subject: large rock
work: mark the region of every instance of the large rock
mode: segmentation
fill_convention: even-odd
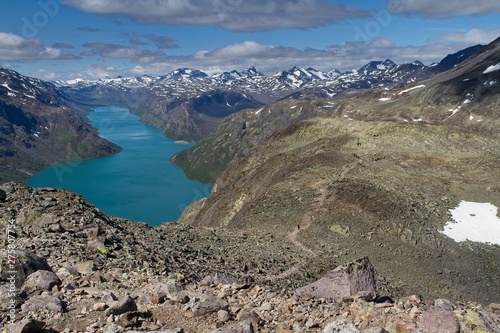
[[[7,332],[10,333],[36,333],[40,331],[45,325],[44,321],[40,321],[32,319],[24,319],[20,321],[13,324],[10,324],[6,326]]]
[[[108,316],[112,314],[113,315],[120,315],[124,313],[133,311],[137,311],[137,306],[134,300],[134,299],[129,296],[126,296],[119,301],[108,309],[106,310],[105,314]]]
[[[316,298],[321,298],[333,301],[339,301],[346,298],[355,297],[359,297],[369,301],[377,297],[377,284],[374,269],[367,257],[342,265],[329,272],[324,277],[317,281],[296,290],[296,294],[300,296],[305,295]]]
[[[153,297],[155,300],[166,299],[177,301],[177,296],[184,288],[182,285],[178,284],[176,280],[170,280],[166,282],[168,283],[159,283],[155,285],[153,292]]]
[[[458,333],[460,330],[460,326],[457,319],[456,315],[451,311],[438,306],[433,306],[423,313],[419,321],[418,326],[422,333]]]
[[[6,200],[7,196],[6,192],[2,189],[0,189],[0,202],[4,202]]]
[[[25,292],[29,294],[36,291],[47,291],[51,290],[55,286],[60,286],[61,282],[57,275],[50,271],[43,270],[39,270],[28,276],[26,280],[21,289],[25,291]]]
[[[322,333],[358,333],[360,332],[351,321],[345,318],[340,318],[332,322],[329,323],[323,328]]]
[[[252,333],[256,332],[254,331],[252,323],[248,321],[246,321],[237,325],[240,327],[230,328],[221,328],[214,330],[209,331],[206,333]]]
[[[51,295],[47,295],[41,294],[43,295],[38,295],[30,297],[21,307],[21,310],[26,313],[26,312],[31,311],[35,312],[39,310],[44,309],[54,312],[61,313],[63,312],[65,307],[63,302],[59,297]]]
[[[227,310],[227,303],[220,299],[214,296],[209,294],[187,291],[183,291],[179,293],[178,298],[180,301],[181,299],[183,303],[187,303],[191,310],[194,316],[201,316],[210,313],[218,312],[220,310]]]
[[[17,287],[21,287],[24,283],[29,275],[39,270],[52,271],[52,270],[45,260],[37,256],[32,252],[27,250],[17,249],[15,255],[15,268],[16,276],[15,283]],[[4,268],[1,272],[1,280],[6,281],[10,276],[7,271],[9,271],[4,267],[10,267],[6,263],[2,262],[2,267]],[[8,256],[6,255],[2,255],[1,261],[7,260]]]

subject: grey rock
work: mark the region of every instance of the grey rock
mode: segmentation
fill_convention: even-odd
[[[109,323],[103,327],[103,333],[120,333],[124,332],[124,328],[113,323]]]
[[[360,332],[351,321],[345,318],[340,318],[332,322],[329,323],[323,328],[322,333],[360,333]]]
[[[210,313],[217,312],[220,310],[227,310],[227,303],[220,299],[212,295],[203,293],[193,292],[187,291],[183,291],[179,293],[178,297],[186,300],[194,316],[199,316],[204,315]]]
[[[221,328],[214,330],[209,331],[206,333],[253,333],[255,332],[252,324],[249,320],[244,322],[236,325],[240,327],[232,328]]]
[[[51,290],[55,286],[60,286],[61,282],[57,275],[50,271],[43,270],[39,270],[28,276],[25,282],[22,287],[25,292],[29,294],[38,291],[47,291]]]
[[[84,274],[89,274],[96,270],[95,263],[92,261],[87,261],[83,262],[80,262],[75,265],[75,268],[79,273]]]
[[[433,306],[426,311],[422,314],[418,323],[418,327],[422,333],[458,333],[460,329],[460,326],[456,317],[453,312],[442,308]]]
[[[305,295],[316,298],[321,298],[333,301],[339,301],[346,298],[355,297],[359,297],[369,301],[376,298],[378,289],[374,269],[367,257],[340,266],[329,272],[324,277],[313,283],[305,286],[296,290],[296,294],[300,296]]]
[[[184,288],[182,285],[178,284],[176,280],[170,280],[166,282],[168,283],[160,283],[156,284],[153,291],[158,298],[164,297],[165,298],[176,301],[177,300],[177,296]]]
[[[71,267],[62,267],[57,270],[56,275],[61,279],[65,279],[71,277],[76,277],[80,275],[80,273],[75,269]]]
[[[15,270],[16,272],[16,286],[21,287],[24,283],[29,275],[39,270],[52,271],[52,270],[45,260],[37,256],[32,252],[27,250],[18,249],[16,252]],[[6,269],[1,272],[1,276],[0,280],[6,280],[8,276]],[[7,255],[1,257],[1,259],[5,260],[7,259]],[[7,267],[7,265],[2,262],[2,267]]]
[[[101,298],[101,300],[107,304],[109,306],[111,304],[115,304],[113,303],[119,299],[111,292],[106,292]]]
[[[6,326],[6,331],[10,333],[36,333],[40,331],[45,325],[44,321],[40,321],[32,319],[24,319],[20,321],[13,324],[10,324]]]
[[[124,313],[133,311],[137,311],[137,306],[134,300],[134,299],[129,296],[126,296],[106,310],[105,314],[108,316],[112,314],[113,315],[119,315]]]
[[[444,310],[451,311],[455,310],[453,305],[449,300],[443,299],[437,299],[434,301],[434,305]]]
[[[56,296],[50,295],[37,295],[29,298],[21,307],[22,312],[34,311],[35,312],[41,309],[46,309],[50,311],[61,313],[64,311],[64,304],[60,298]]]

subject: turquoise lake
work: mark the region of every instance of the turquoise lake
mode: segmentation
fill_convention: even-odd
[[[85,160],[52,166],[29,178],[28,185],[35,187],[49,187],[63,188],[83,195],[85,199],[106,214],[138,221],[145,222],[150,225],[156,225],[177,220],[185,207],[194,201],[209,195],[212,186],[187,179],[181,169],[169,162],[169,158],[178,151],[188,148],[189,144],[179,143],[164,137],[159,129],[139,122],[139,117],[131,114],[127,109],[115,107],[97,107],[88,116],[93,127],[97,128],[102,137],[122,147],[123,151],[115,155],[102,158]]]

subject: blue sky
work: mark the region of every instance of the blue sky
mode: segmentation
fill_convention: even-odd
[[[411,62],[417,59],[427,64],[440,60],[448,54],[476,44],[487,44],[500,36],[500,0],[459,0],[449,1],[421,0],[151,0],[13,0],[0,2],[0,66],[16,70],[23,74],[48,80],[81,78],[96,79],[107,76],[139,76],[144,74],[163,75],[177,68],[188,67],[199,69],[211,74],[233,69],[240,70],[252,66],[267,74],[295,66],[312,67],[325,71],[359,68],[369,61],[389,58],[397,63]]]

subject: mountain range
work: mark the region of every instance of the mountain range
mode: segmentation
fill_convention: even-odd
[[[255,68],[212,75],[193,69],[178,69],[164,76],[47,83],[4,69],[0,71],[0,114],[1,164],[19,177],[52,162],[116,153],[119,148],[99,137],[84,118],[89,106],[99,104],[125,106],[173,138],[195,141],[196,145],[171,157],[190,177],[214,184],[210,195],[189,205],[175,224],[154,228],[106,216],[77,196],[58,189],[35,190],[10,183],[2,190],[1,215],[8,218],[16,210],[21,245],[32,248],[33,238],[51,245],[34,247],[37,255],[49,258],[68,277],[75,274],[74,285],[64,283],[64,291],[48,283],[50,293],[71,299],[73,305],[109,282],[123,290],[125,277],[132,276],[142,288],[146,280],[167,278],[198,280],[205,270],[237,276],[254,275],[269,286],[282,288],[288,302],[275,305],[281,313],[304,315],[296,309],[302,300],[291,289],[324,275],[339,263],[352,262],[369,255],[382,290],[392,297],[438,298],[456,324],[451,331],[458,332],[457,314],[448,300],[500,303],[500,246],[466,240],[458,242],[442,232],[452,218],[450,211],[464,201],[500,206],[500,180],[498,176],[500,154],[500,38],[486,46],[478,46],[448,56],[439,63],[427,67],[420,62],[398,65],[389,60],[370,62],[356,71],[323,73],[310,68],[294,68],[265,76]],[[89,300],[78,312],[78,318],[90,314],[95,322],[111,316],[100,316],[107,304],[95,306],[95,299]],[[343,300],[335,310],[339,316],[365,302],[362,294]],[[53,294],[39,292],[15,300],[21,306]],[[273,290],[253,289],[243,293],[273,297]],[[241,319],[246,303],[227,309]],[[220,284],[220,298],[229,297],[221,283],[207,283],[203,291]],[[416,311],[407,298],[400,307],[407,314]],[[323,299],[307,308],[324,314]],[[415,331],[397,323],[393,331]],[[126,319],[121,313],[110,319],[118,323]],[[195,305],[184,305],[183,311],[195,311]],[[144,303],[162,302],[159,295]],[[66,265],[82,268],[81,275]],[[94,272],[95,265],[101,267],[103,275]],[[387,302],[375,307],[385,312]],[[472,313],[468,310],[460,313],[462,319]],[[191,296],[202,303],[206,296]],[[299,332],[308,320],[303,315]],[[136,309],[128,312],[139,318]],[[230,288],[244,288],[233,283]]]
[[[342,73],[335,70],[325,73],[312,68],[295,67],[265,76],[253,66],[240,72],[235,70],[217,74],[209,75],[199,70],[186,68],[177,69],[164,76],[144,76],[132,78],[105,78],[94,81],[79,79],[66,82],[60,81],[54,83],[70,98],[84,104],[108,104],[112,103],[128,107],[132,112],[141,116],[141,121],[160,128],[165,135],[174,139],[196,142],[202,139],[215,130],[224,116],[249,108],[253,108],[285,98],[300,99],[334,98],[343,92],[356,91],[363,89],[383,89],[399,84],[415,82],[429,77],[457,65],[485,46],[477,45],[448,56],[438,63],[427,66],[418,61],[408,64],[397,65],[389,59],[382,61],[373,61],[358,69]],[[208,108],[214,110],[224,110],[217,114],[206,112]],[[198,109],[200,102],[204,106]]]

